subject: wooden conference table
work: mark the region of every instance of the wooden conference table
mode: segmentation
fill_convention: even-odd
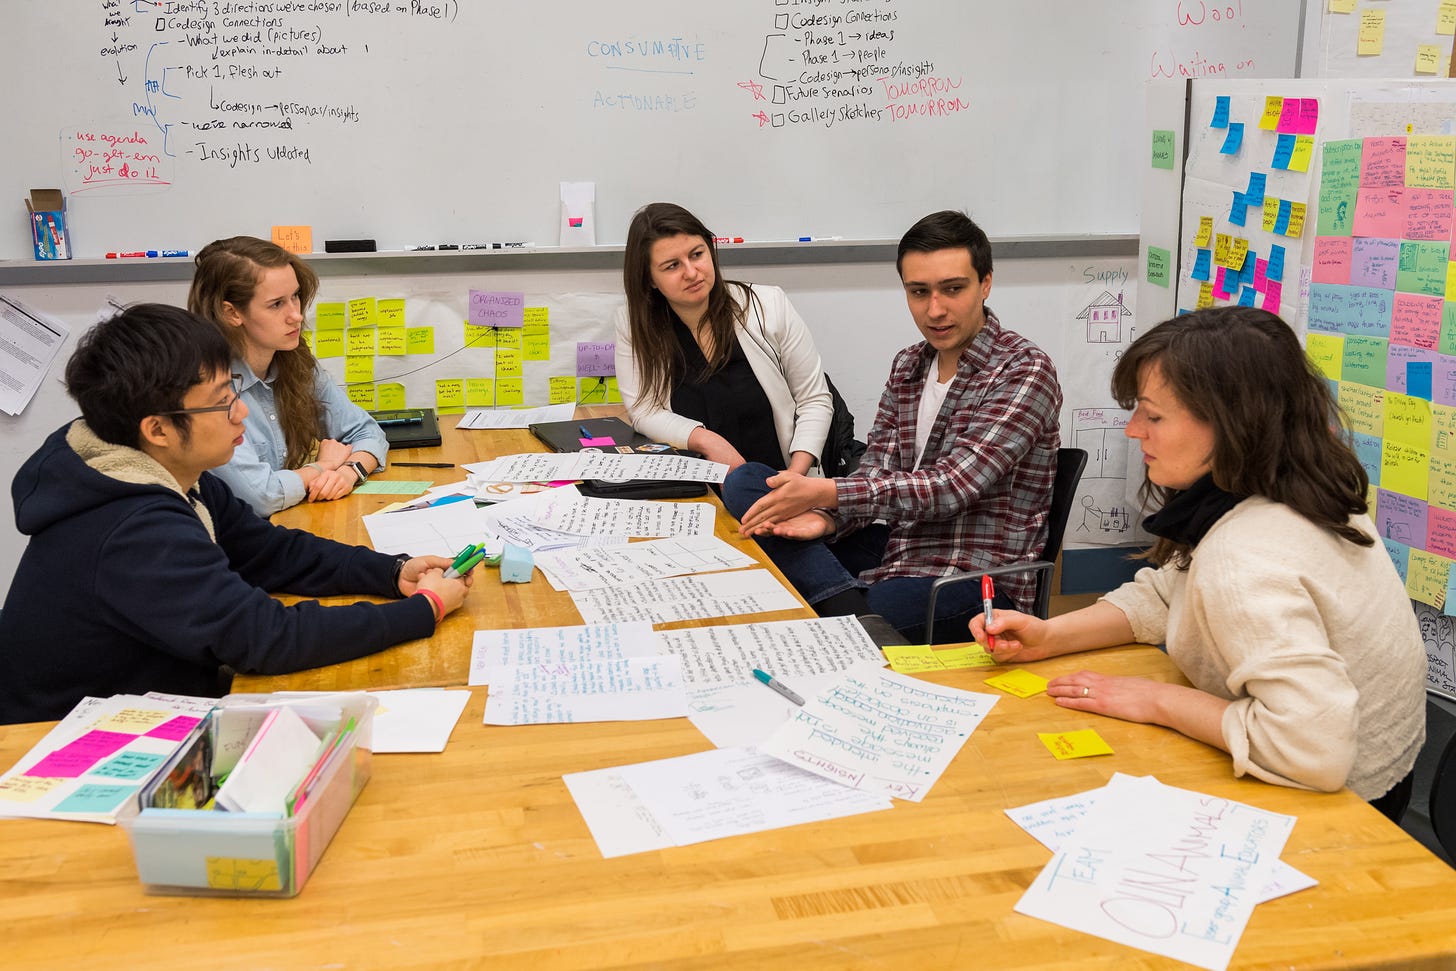
[[[284,676],[236,676],[232,690],[237,693],[279,690],[344,690],[465,684],[467,679],[473,634],[478,629],[542,627],[582,623],[569,594],[554,590],[538,570],[528,584],[501,584],[498,569],[480,567],[465,606],[448,616],[431,638],[408,642],[354,661]],[[460,466],[511,454],[546,450],[528,430],[456,430],[457,416],[441,416],[441,447],[391,450],[390,462],[450,462],[454,468],[390,467],[375,477],[380,480],[432,481],[436,485],[463,480],[467,475]],[[409,497],[365,493],[330,502],[303,503],[275,515],[272,521],[351,544],[370,545],[363,517]],[[756,543],[739,535],[737,524],[712,492],[692,501],[712,503],[717,511],[716,535],[754,558],[794,592]],[[798,595],[801,608],[733,617],[664,624],[665,629],[735,623],[812,618],[817,616]],[[620,406],[592,406],[578,409],[578,418],[622,414]],[[350,603],[360,597],[321,598],[323,603]]]
[[[373,776],[300,896],[290,901],[144,896],[122,831],[102,825],[38,820],[0,820],[0,931],[6,968],[96,970],[188,965],[210,969],[645,968],[698,969],[1185,968],[1180,964],[1014,913],[1012,908],[1051,855],[1004,816],[1004,809],[1100,786],[1119,770],[1299,817],[1282,858],[1320,884],[1257,907],[1233,957],[1232,968],[1451,968],[1456,963],[1456,873],[1349,791],[1324,795],[1231,778],[1228,756],[1169,731],[1059,709],[1044,694],[1024,700],[998,694],[997,704],[921,804],[898,802],[893,810],[612,859],[602,859],[560,776],[566,773],[688,754],[711,747],[686,720],[487,728],[481,724],[485,688],[476,688],[444,754],[375,756]],[[1026,666],[1047,677],[1080,669],[1182,680],[1161,652],[1136,645]],[[1117,754],[1065,762],[1053,760],[1034,733],[1095,727]],[[0,726],[0,765],[12,765],[50,725]],[[987,670],[938,673],[929,680],[978,691]]]

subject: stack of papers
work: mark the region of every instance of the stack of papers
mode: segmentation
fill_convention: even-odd
[[[218,806],[233,812],[270,813],[282,816],[287,813],[286,797],[311,769],[321,754],[320,739],[291,707],[275,707],[268,712],[240,758],[216,793]]]
[[[135,796],[216,703],[216,699],[156,694],[86,698],[0,779],[0,816],[58,818],[114,824],[120,812],[135,806]]]
[[[527,482],[596,479],[712,482],[723,483],[728,470],[725,464],[674,454],[649,455],[583,451],[567,453],[527,453],[505,456],[487,462],[467,464],[464,468],[484,481]]]

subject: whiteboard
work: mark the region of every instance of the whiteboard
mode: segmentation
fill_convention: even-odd
[[[928,210],[964,207],[997,237],[1127,234],[1138,231],[1139,174],[1148,154],[1142,87],[1154,78],[1293,76],[1300,42],[1302,0],[1017,0],[736,0],[730,3],[400,0],[51,0],[15,6],[0,42],[0,78],[7,93],[8,150],[0,161],[0,181],[18,196],[35,187],[67,190],[72,244],[81,258],[134,250],[195,249],[213,238],[241,233],[267,235],[273,225],[310,225],[317,250],[327,238],[374,238],[382,250],[434,242],[559,241],[561,181],[596,183],[595,242],[621,243],[630,214],[643,203],[667,197],[693,208],[717,234],[761,240],[894,238]],[[18,201],[0,233],[0,259],[30,258],[29,232]]]

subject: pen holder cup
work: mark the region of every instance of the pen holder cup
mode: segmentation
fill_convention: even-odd
[[[130,839],[140,879],[147,894],[211,896],[291,897],[300,892],[371,774],[372,718],[378,701],[362,692],[352,693],[284,693],[269,695],[228,695],[189,735],[172,758],[140,792],[133,812],[118,819]],[[179,790],[185,804],[188,779],[200,770],[212,776],[219,764],[229,769],[271,708],[290,706],[322,740],[317,770],[293,814],[230,812],[215,809],[177,808]],[[343,732],[336,745],[328,750],[328,739],[335,730]]]

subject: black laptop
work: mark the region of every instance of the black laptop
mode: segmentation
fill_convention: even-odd
[[[534,423],[528,427],[535,437],[554,452],[576,452],[588,448],[598,448],[603,451],[642,454],[677,454],[697,456],[651,440],[641,435],[629,424],[617,418],[589,418],[569,421]],[[705,495],[707,489],[704,483],[685,481],[595,479],[584,481],[579,487],[581,494],[594,497],[650,499],[689,498]],[[603,439],[611,439],[612,445],[592,446],[583,444],[585,440]]]
[[[436,411],[432,409],[377,410],[370,413],[383,430],[391,449],[399,449],[441,446],[441,439]]]

